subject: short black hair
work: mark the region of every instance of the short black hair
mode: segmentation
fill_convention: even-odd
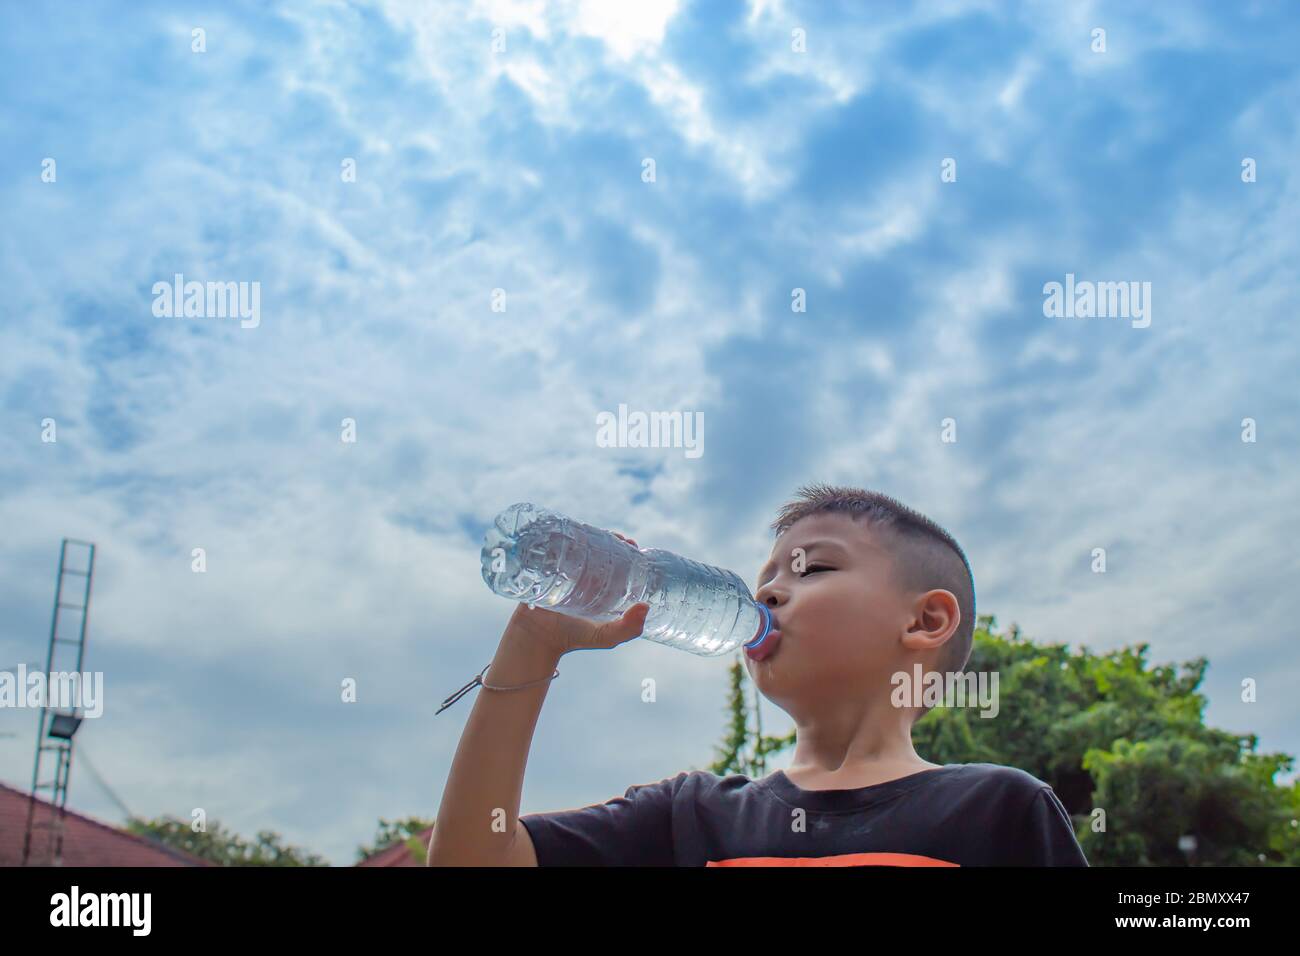
[[[928,517],[885,494],[858,488],[815,483],[799,488],[797,499],[784,505],[771,526],[777,537],[802,518],[821,513],[843,513],[854,519],[864,515],[870,528],[884,531],[889,538],[897,576],[902,587],[914,591],[941,589],[950,591],[957,600],[961,617],[958,627],[941,649],[936,665],[941,673],[962,672],[970,658],[973,644],[975,597],[973,574],[962,548],[948,532]]]

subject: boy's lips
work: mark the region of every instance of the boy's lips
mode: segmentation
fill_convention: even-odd
[[[778,628],[774,627],[759,644],[753,647],[746,647],[745,652],[750,658],[756,661],[761,661],[771,656],[776,650],[781,640],[782,634]]]

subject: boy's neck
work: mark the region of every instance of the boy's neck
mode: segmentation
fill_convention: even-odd
[[[815,766],[795,764],[784,771],[787,778],[798,787],[805,790],[856,789],[884,783],[927,770],[938,769],[944,765],[931,763],[917,758],[910,760],[903,759],[897,760],[891,759],[846,765],[834,770]]]
[[[806,721],[797,726],[795,748],[791,766],[785,770],[786,777],[803,789],[854,789],[878,784],[942,766],[925,760],[916,753],[910,737],[910,722],[904,724],[888,719],[872,720],[869,716],[859,721],[847,721],[836,727],[826,721]],[[887,717],[897,717],[895,711]]]

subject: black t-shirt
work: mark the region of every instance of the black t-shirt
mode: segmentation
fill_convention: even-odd
[[[800,789],[780,770],[756,781],[740,774],[721,777],[706,771],[683,772],[659,782],[630,786],[623,797],[577,809],[520,816],[534,845],[539,865],[759,866],[1088,866],[1065,809],[1049,785],[1022,770],[988,763],[949,764],[865,788],[813,791]]]

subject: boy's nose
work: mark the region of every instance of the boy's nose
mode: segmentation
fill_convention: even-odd
[[[774,630],[779,628],[781,613],[787,602],[786,594],[776,588],[764,587],[755,598],[756,603],[762,604],[768,608],[772,619]]]
[[[785,603],[785,596],[783,591],[773,582],[769,582],[761,587],[755,594],[755,601],[766,605],[773,608]]]

